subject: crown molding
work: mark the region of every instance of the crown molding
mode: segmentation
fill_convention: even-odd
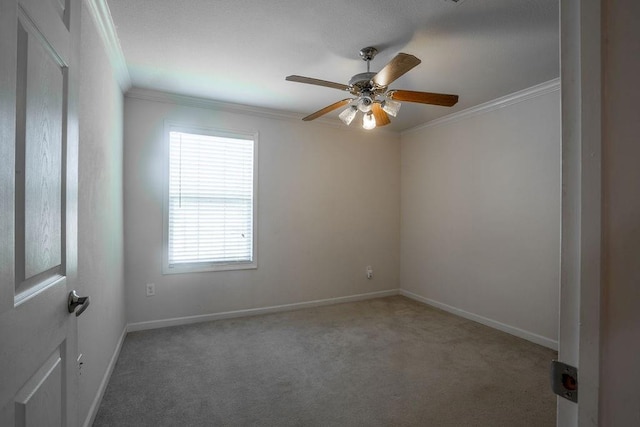
[[[219,110],[232,113],[244,114],[272,118],[290,120],[300,120],[303,116],[291,112],[280,110],[257,107],[247,105],[224,102],[210,99],[172,93],[142,88],[134,87],[125,93],[126,97],[131,98],[199,108]]]
[[[288,111],[217,101],[210,99],[134,87],[125,93],[126,97],[156,102],[160,102],[192,107],[210,109],[232,113],[248,115],[273,119],[300,121],[304,115]],[[560,79],[558,78],[531,87],[496,99],[425,123],[404,131],[398,132],[377,128],[377,132],[385,132],[397,135],[404,135],[427,128],[458,121],[506,107],[536,97],[560,90]],[[360,128],[344,126],[341,122],[328,118],[317,118],[313,123],[349,131],[364,131]]]
[[[560,79],[558,78],[531,87],[496,99],[486,103],[444,116],[401,132],[401,136],[428,128],[458,121],[506,107],[536,97],[560,90]]]
[[[211,109],[224,112],[238,114],[274,119],[300,122],[305,115],[287,111],[219,101],[210,99],[171,93],[148,89],[134,87],[125,93],[125,97],[136,99],[151,101],[198,108]],[[307,125],[319,125],[331,127],[341,130],[355,132],[368,132],[358,127],[345,126],[342,122],[329,118],[317,118],[311,123],[307,123]],[[391,133],[397,135],[399,133],[377,128],[377,131]]]
[[[131,80],[124,56],[110,11],[106,0],[86,0],[89,12],[95,23],[100,37],[104,44],[117,81],[122,91],[125,92],[131,88]]]

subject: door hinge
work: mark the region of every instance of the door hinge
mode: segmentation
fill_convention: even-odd
[[[558,395],[575,403],[578,403],[578,372],[577,368],[554,359],[551,364],[551,383],[553,392]]]

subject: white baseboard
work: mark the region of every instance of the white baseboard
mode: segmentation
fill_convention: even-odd
[[[90,407],[86,418],[83,424],[83,427],[89,427],[93,424],[106,389],[120,353],[127,331],[127,325],[125,325],[108,365],[95,397]]]
[[[289,311],[305,308],[315,307],[385,297],[399,294],[399,289],[393,289],[384,291],[318,300],[289,304],[259,308],[232,311],[200,315],[133,323],[128,324],[127,331],[129,332],[160,328],[216,320],[259,315],[266,314]]]
[[[472,313],[466,311],[434,300],[429,299],[405,290],[400,289],[399,294],[415,300],[440,309],[470,320],[474,321],[532,342],[557,351],[558,349],[558,342],[543,336],[515,327]]]

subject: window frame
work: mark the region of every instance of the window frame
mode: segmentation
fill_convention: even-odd
[[[258,205],[258,160],[259,134],[256,132],[222,129],[204,126],[192,125],[169,121],[165,121],[163,128],[163,167],[164,171],[163,188],[163,238],[162,271],[163,275],[202,272],[227,271],[257,269],[258,223],[257,219]],[[169,262],[169,214],[170,192],[170,132],[180,132],[219,137],[253,140],[253,181],[252,232],[252,261],[234,262],[200,262],[176,264],[172,265]]]

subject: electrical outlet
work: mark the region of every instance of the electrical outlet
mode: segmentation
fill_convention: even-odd
[[[146,296],[154,296],[155,294],[155,284],[151,283],[147,283],[146,286]]]
[[[367,266],[366,269],[366,273],[367,279],[372,279],[373,277],[373,271],[371,266]]]

